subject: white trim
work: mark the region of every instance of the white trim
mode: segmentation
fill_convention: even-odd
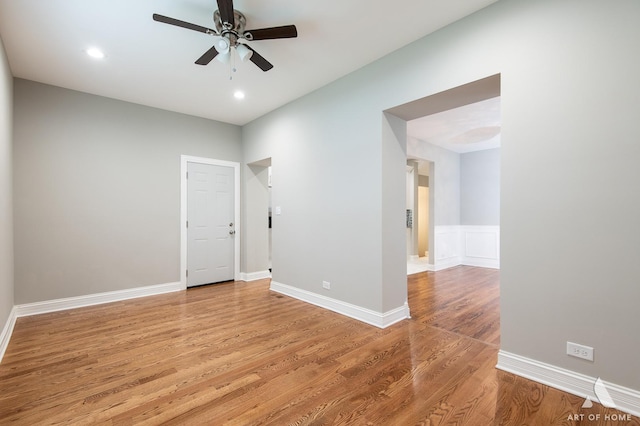
[[[427,271],[436,272],[462,265],[467,265],[466,263],[462,263],[459,258],[455,258],[449,260],[445,262],[440,262],[435,265],[434,264],[409,261],[407,263],[407,274],[409,275]],[[482,266],[480,265],[469,265],[470,266]]]
[[[548,364],[514,354],[500,350],[498,354],[498,361],[497,368],[558,389],[584,398],[588,397],[594,401],[598,401],[594,391],[594,384],[598,378],[588,376]],[[618,410],[640,417],[640,391],[627,388],[616,384],[602,381],[605,386]]]
[[[403,305],[391,310],[381,314],[381,323],[380,328],[385,328],[403,320],[411,318],[410,313],[408,302],[405,302]]]
[[[435,264],[431,270],[431,271],[435,271],[435,272],[462,265],[462,264],[459,258],[455,258],[450,260],[446,262],[439,262]]]
[[[1,362],[9,343],[15,324],[17,317],[17,310],[15,306],[14,306],[11,311],[0,336],[0,362]]]
[[[21,317],[65,310],[91,306],[101,304],[161,294],[183,290],[180,282],[169,283],[107,292],[74,297],[57,299],[19,305],[14,306],[17,317]]]
[[[430,270],[439,271],[461,265],[475,266],[498,269],[500,268],[500,226],[482,226],[452,225],[450,226],[434,226],[434,264]]]
[[[499,263],[496,263],[495,261],[479,259],[475,258],[464,258],[460,264],[467,266],[473,266],[487,268],[496,269],[500,269]]]
[[[460,226],[461,250],[462,253],[461,260],[462,265],[477,266],[498,269],[500,268],[500,226]]]
[[[181,189],[180,220],[180,281],[183,285],[183,289],[187,289],[187,279],[186,275],[187,265],[187,230],[186,226],[187,216],[187,181],[186,176],[188,162],[228,167],[234,168],[234,216],[235,229],[234,246],[234,280],[240,280],[240,247],[241,233],[240,210],[240,163],[185,155],[181,155],[181,167],[180,171]]]
[[[404,319],[410,318],[408,303],[389,311],[382,313],[348,303],[284,284],[271,280],[270,290],[292,297],[297,299],[335,312],[380,328],[385,328]]]
[[[271,277],[271,273],[267,270],[263,271],[261,271],[253,272],[249,273],[245,272],[240,273],[240,280],[243,281],[247,282],[254,281],[262,279],[270,278]]]
[[[433,271],[435,270],[434,265],[425,262],[417,261],[418,262],[412,261],[408,261],[407,264],[407,275],[410,275],[427,271]]]
[[[460,226],[456,225],[449,226],[434,226],[434,246],[433,250],[434,254],[434,258],[433,271],[438,271],[457,266],[462,264],[460,254],[460,241],[461,239]]]

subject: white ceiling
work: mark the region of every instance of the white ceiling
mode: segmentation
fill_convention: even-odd
[[[415,119],[407,122],[407,135],[458,153],[463,153],[500,147],[501,120],[500,105],[500,96]]]
[[[214,38],[201,33],[153,21],[152,14],[157,13],[214,29],[212,14],[217,7],[215,0],[0,0],[0,31],[14,76],[89,93],[240,125],[252,120],[361,67],[401,47],[484,7],[497,0],[396,0],[392,2],[380,0],[235,0],[234,6],[247,16],[247,29],[293,24],[297,26],[299,36],[295,39],[252,41],[251,46],[274,65],[274,69],[264,73],[252,63],[239,63],[231,81],[229,67],[215,60],[207,66],[194,65],[194,61],[213,45]],[[84,53],[91,46],[100,47],[108,57],[95,61]],[[239,102],[232,95],[238,88],[246,92],[246,98]]]

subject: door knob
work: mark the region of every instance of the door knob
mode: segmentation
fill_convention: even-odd
[[[235,234],[235,230],[230,230],[229,233],[230,235],[234,235]]]

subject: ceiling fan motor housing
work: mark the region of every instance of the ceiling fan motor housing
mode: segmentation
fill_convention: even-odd
[[[221,16],[219,10],[216,10],[213,15],[213,19],[215,24],[216,29],[220,35],[229,39],[231,46],[237,45],[238,39],[243,38],[243,34],[245,29],[246,21],[246,17],[240,12],[234,9],[234,23],[233,27],[225,26],[221,19]]]

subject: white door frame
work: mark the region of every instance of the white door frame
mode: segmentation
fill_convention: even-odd
[[[187,163],[196,163],[228,167],[234,168],[234,219],[235,227],[234,250],[234,280],[238,281],[240,278],[240,241],[241,237],[240,208],[240,163],[193,156],[181,155],[181,166],[180,170],[181,178],[180,230],[180,280],[182,289],[187,289],[187,229],[186,225],[187,221]]]

